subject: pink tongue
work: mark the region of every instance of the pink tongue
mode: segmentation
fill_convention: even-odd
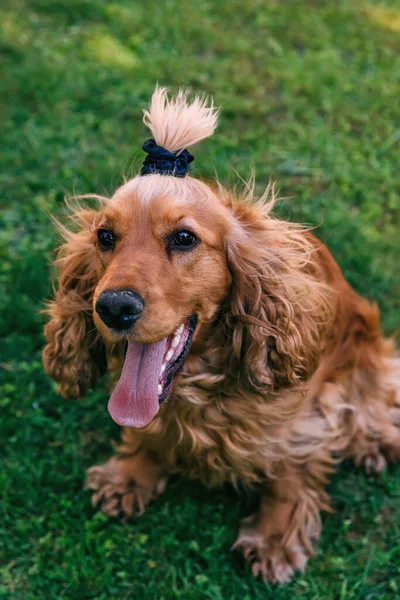
[[[122,373],[108,403],[108,410],[112,418],[117,424],[127,427],[142,428],[150,423],[159,410],[158,391],[158,381],[167,342],[167,337],[160,342],[148,344],[129,342]]]

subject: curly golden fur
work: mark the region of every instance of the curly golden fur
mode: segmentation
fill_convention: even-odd
[[[170,473],[181,472],[210,486],[226,482],[260,491],[260,508],[256,514],[244,520],[235,547],[244,553],[254,573],[279,584],[289,581],[296,569],[303,570],[321,530],[320,511],[331,509],[326,484],[340,459],[351,457],[370,472],[378,472],[400,456],[400,361],[392,341],[381,337],[378,308],[363,299],[349,286],[327,248],[303,227],[275,219],[271,213],[275,200],[272,188],[256,202],[251,184],[242,194],[235,195],[218,184],[211,186],[190,176],[181,179],[155,173],[128,181],[109,199],[100,199],[99,210],[73,209],[77,232],[61,228],[65,240],[57,258],[58,282],[45,331],[48,342],[43,354],[46,371],[60,384],[60,392],[67,397],[83,396],[108,367],[117,382],[124,362],[125,339],[152,344],[172,334],[194,311],[199,319],[189,355],[174,382],[174,389],[150,424],[140,429],[124,428],[117,458],[89,469],[87,486],[94,491],[93,500],[106,514],[128,516],[143,512],[149,500],[163,491]],[[145,118],[157,143],[176,151],[213,134],[218,113],[198,97],[191,105],[185,92],[168,101],[165,89],[157,89]],[[139,292],[146,302],[146,309],[132,330],[121,336],[106,326],[93,307],[103,290],[128,288]],[[190,252],[167,255],[163,240],[175,227],[191,228],[201,242]],[[96,232],[106,225],[118,235],[117,248],[106,253],[97,245]]]

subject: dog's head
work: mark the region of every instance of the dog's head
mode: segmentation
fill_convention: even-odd
[[[109,410],[115,421],[124,426],[143,427],[151,421],[166,398],[194,342],[206,335],[213,336],[220,352],[222,369],[239,383],[259,392],[293,385],[313,371],[317,359],[323,295],[310,266],[313,247],[302,231],[267,215],[271,207],[263,201],[253,205],[249,198],[236,200],[220,187],[212,187],[192,177],[154,172],[131,179],[96,211],[77,211],[79,231],[66,234],[67,238],[59,257],[59,287],[49,311],[52,317],[45,330],[49,343],[44,352],[45,367],[60,384],[61,392],[67,396],[81,396],[105,370],[104,344],[121,343],[125,348],[125,361],[121,376],[110,399]],[[167,100],[165,90],[157,89],[146,117],[156,142],[171,152],[176,152],[211,134],[216,126],[216,111],[198,98],[190,105],[182,92],[173,102]]]

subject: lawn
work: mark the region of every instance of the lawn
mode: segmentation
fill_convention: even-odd
[[[174,479],[164,497],[153,503],[144,516],[122,524],[95,513],[83,485],[85,468],[108,457],[119,432],[106,411],[107,396],[102,386],[82,401],[67,401],[57,396],[41,365],[43,303],[50,294],[50,264],[57,241],[48,213],[65,216],[64,195],[93,192],[108,194],[140,163],[142,142],[148,137],[140,116],[157,81],[174,89],[183,84],[212,94],[223,111],[217,135],[197,149],[193,172],[208,177],[215,175],[234,186],[238,174],[246,178],[254,164],[260,189],[271,179],[277,180],[283,199],[278,209],[282,217],[317,225],[317,234],[329,245],[354,288],[381,305],[384,330],[389,334],[399,327],[399,273],[400,7],[398,1],[334,0],[218,0],[210,1],[2,0],[0,11],[0,112],[2,123],[1,163],[0,294],[1,451],[0,598],[30,600],[64,599],[225,600],[385,600],[400,597],[400,466],[375,479],[344,464],[330,486],[337,513],[326,518],[322,540],[306,574],[297,576],[291,585],[280,590],[253,579],[238,555],[230,552],[240,517],[250,511],[250,501],[229,488],[210,492],[197,483]]]

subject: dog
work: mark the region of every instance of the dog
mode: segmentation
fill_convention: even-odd
[[[167,89],[157,87],[143,118],[153,137],[142,146],[148,154],[141,173],[123,184],[110,199],[99,197],[99,210],[75,207],[73,217],[76,227],[72,232],[61,225],[64,242],[57,255],[58,279],[45,330],[44,366],[48,374],[58,382],[60,393],[67,398],[82,397],[108,369],[115,385],[108,406],[111,417],[124,428],[116,456],[88,470],[87,486],[93,493],[92,501],[107,515],[127,517],[143,513],[149,501],[164,492],[170,474],[179,472],[213,486],[229,482],[239,488],[258,491],[259,507],[255,514],[243,520],[234,547],[243,553],[254,575],[282,584],[289,581],[296,570],[303,571],[321,533],[321,511],[332,510],[326,486],[341,459],[350,458],[369,473],[378,472],[400,457],[400,361],[393,340],[382,337],[378,308],[358,295],[347,282],[327,248],[307,228],[277,219],[271,214],[276,200],[272,186],[257,200],[252,182],[240,192],[230,192],[218,182],[209,184],[186,173],[193,158],[188,149],[215,132],[219,111],[203,97],[190,98],[184,89],[170,99]]]

